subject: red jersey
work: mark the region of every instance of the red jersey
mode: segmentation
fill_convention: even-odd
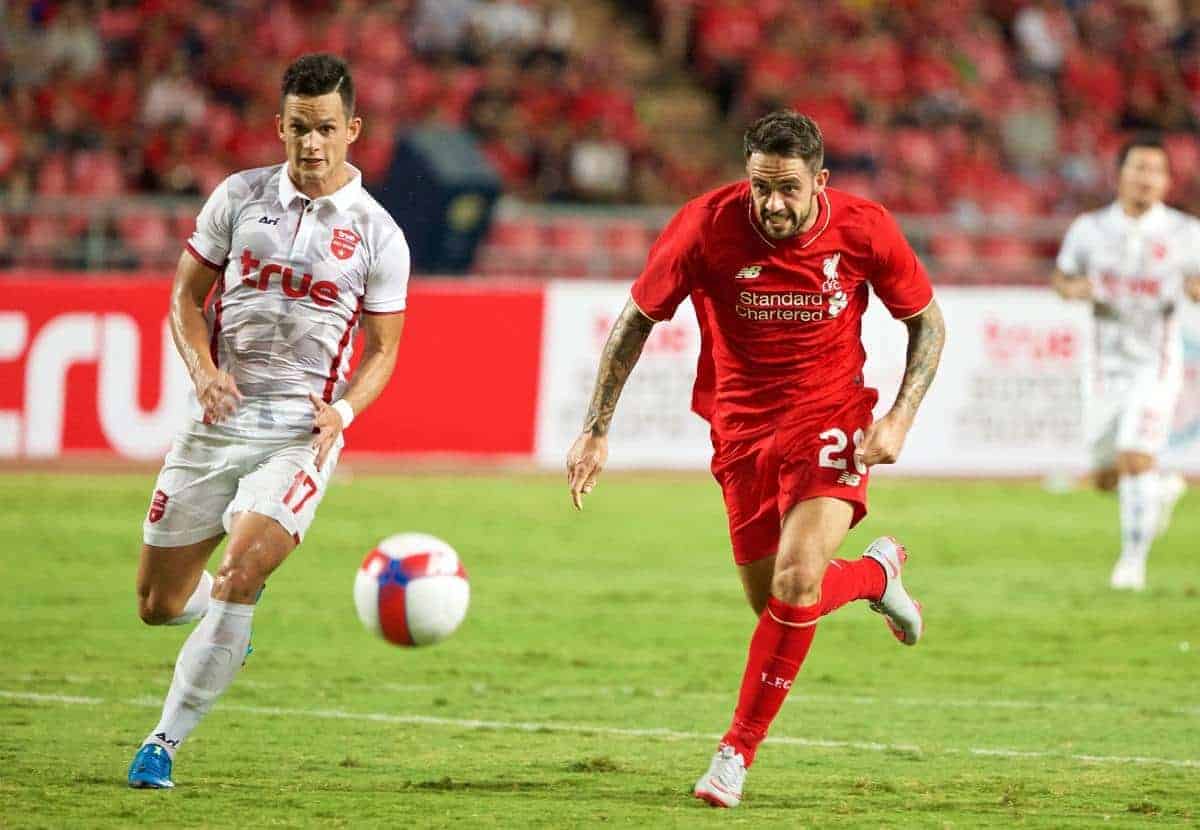
[[[781,241],[767,238],[754,215],[748,181],[722,187],[687,203],[666,227],[651,250],[646,267],[632,287],[632,300],[653,320],[668,320],[685,297],[692,298],[701,333],[701,348],[692,405],[722,439],[737,440],[764,433],[785,420],[839,404],[863,389],[864,350],[861,340],[861,319],[868,303],[868,283],[896,319],[921,313],[934,298],[930,279],[889,213],[880,204],[829,188],[817,197],[817,218],[808,232]]]

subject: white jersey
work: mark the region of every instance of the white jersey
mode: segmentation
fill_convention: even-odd
[[[238,172],[219,184],[203,207],[186,249],[221,274],[206,314],[213,362],[231,373],[244,399],[234,416],[222,422],[221,427],[245,438],[267,438],[308,433],[313,427],[311,392],[331,403],[342,393],[353,348],[352,337],[361,315],[394,313],[405,310],[410,261],[406,239],[394,220],[362,187],[360,172],[352,167],[353,179],[335,193],[313,200],[300,193],[286,173],[286,164]],[[193,398],[193,416],[200,421],[203,412]]]
[[[1117,202],[1108,207],[1079,216],[1069,228],[1056,261],[1058,269],[1069,276],[1086,276],[1091,282],[1097,305],[1095,325],[1097,369],[1102,372],[1149,370],[1165,377],[1182,371],[1182,345],[1177,308],[1184,298],[1184,277],[1200,274],[1200,220],[1158,203],[1139,218],[1129,217]]]

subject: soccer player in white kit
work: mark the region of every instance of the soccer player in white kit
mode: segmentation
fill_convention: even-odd
[[[1094,309],[1095,337],[1090,386],[1085,392],[1087,433],[1099,488],[1118,491],[1121,551],[1111,576],[1111,587],[1120,590],[1141,590],[1145,588],[1146,564],[1152,542],[1165,528],[1185,485],[1179,474],[1162,474],[1157,468],[1157,458],[1166,444],[1183,379],[1182,344],[1177,309],[1185,297],[1200,302],[1200,221],[1162,203],[1170,185],[1168,158],[1162,143],[1150,135],[1131,140],[1118,155],[1117,201],[1104,208],[1079,216],[1070,226],[1058,256],[1052,285],[1063,298],[1089,301]]]
[[[286,70],[276,130],[286,149],[287,163],[233,174],[218,186],[204,206],[178,264],[171,299],[170,322],[176,345],[195,385],[194,419],[176,438],[160,471],[147,517],[137,582],[140,618],[151,625],[200,621],[182,646],[160,720],[143,742],[128,772],[129,785],[141,788],[171,788],[174,753],[235,677],[247,654],[255,602],[264,582],[301,541],[324,494],[353,418],[376,399],[392,375],[403,324],[410,262],[406,238],[389,214],[363,189],[360,172],[345,161],[348,149],[361,132],[361,119],[354,114],[354,87],[346,64],[330,55],[304,55]],[[354,330],[362,326],[364,353],[352,380],[346,381]],[[211,553],[226,534],[229,540],[215,577],[204,570]]]

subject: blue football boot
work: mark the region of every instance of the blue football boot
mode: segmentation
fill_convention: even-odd
[[[139,749],[133,760],[128,773],[128,782],[130,787],[135,788],[161,789],[174,787],[171,775],[173,762],[166,749],[156,744],[146,744]]]

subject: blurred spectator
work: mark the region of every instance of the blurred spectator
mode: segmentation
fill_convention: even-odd
[[[1200,0],[944,0],[938,3],[843,0],[804,4],[770,0],[415,0],[260,4],[212,0],[25,0],[0,6],[0,198],[147,193],[194,197],[205,194],[231,170],[279,162],[283,154],[273,127],[281,71],[299,52],[325,50],[343,53],[355,71],[365,131],[350,155],[371,185],[385,178],[398,131],[433,122],[471,130],[510,192],[530,201],[677,202],[742,173],[738,137],[746,121],[774,107],[795,107],[815,117],[824,129],[833,182],[874,196],[900,212],[978,217],[1036,211],[1073,213],[1111,197],[1112,158],[1126,130],[1165,130],[1176,174],[1172,201],[1200,208]],[[129,258],[144,257],[163,229],[145,219],[101,230],[118,235]],[[1018,262],[1028,251],[1003,239],[967,244],[948,231],[937,238],[948,257],[990,249]],[[11,241],[32,231],[9,217],[3,230]],[[61,222],[31,228],[47,240]]]

